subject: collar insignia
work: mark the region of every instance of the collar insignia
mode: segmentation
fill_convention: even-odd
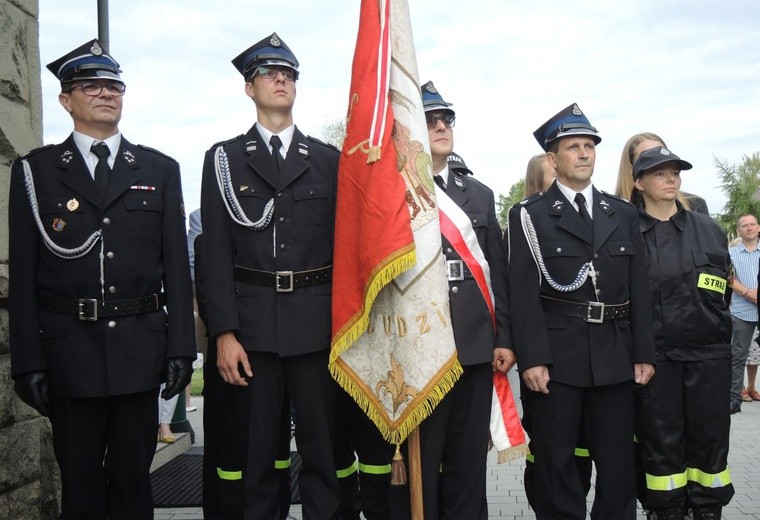
[[[132,153],[128,150],[124,150],[122,155],[124,159],[127,163],[131,165],[135,163],[136,159]]]
[[[68,164],[73,158],[73,152],[69,150],[67,150],[61,155],[60,159],[62,163]]]

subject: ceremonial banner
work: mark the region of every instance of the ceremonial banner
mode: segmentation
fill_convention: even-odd
[[[333,276],[331,374],[365,411],[389,442],[400,443],[434,409],[462,372],[456,356],[448,304],[448,284],[441,250],[440,227],[431,168],[428,135],[422,106],[414,46],[406,0],[363,0],[353,66],[345,137],[339,169]]]

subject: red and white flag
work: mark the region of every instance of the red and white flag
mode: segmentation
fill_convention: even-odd
[[[330,369],[334,378],[350,393],[390,443],[400,443],[435,408],[463,371],[457,359],[448,304],[448,285],[441,249],[440,226],[431,167],[428,136],[421,99],[415,52],[407,0],[363,0],[353,66],[345,138],[339,168],[333,279],[333,333]]]

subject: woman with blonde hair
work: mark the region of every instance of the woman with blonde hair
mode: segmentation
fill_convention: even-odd
[[[524,197],[527,198],[537,193],[546,191],[555,180],[556,174],[553,168],[549,165],[546,152],[533,156],[528,162],[526,174],[524,182]]]
[[[635,134],[627,140],[623,148],[619,166],[619,170],[615,193],[618,196],[626,199],[630,199],[634,188],[632,175],[633,165],[641,152],[648,149],[659,146],[667,148],[666,144],[660,136],[651,132],[643,132]],[[678,199],[685,209],[695,211],[709,215],[709,212],[706,201],[702,198],[696,195],[684,192],[679,192]]]

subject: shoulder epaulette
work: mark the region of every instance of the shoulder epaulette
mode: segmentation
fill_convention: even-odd
[[[526,206],[531,204],[541,199],[545,196],[545,192],[539,192],[534,194],[526,199],[524,199],[517,203],[516,206]]]
[[[329,143],[323,141],[315,137],[308,135],[306,136],[309,140],[322,145],[333,149],[340,153],[340,149],[339,149],[335,146]]]
[[[628,205],[634,206],[633,205],[629,200],[628,200],[622,197],[607,192],[602,190],[600,190],[601,193],[607,197],[611,198],[615,200],[620,201]]]
[[[137,146],[142,149],[156,154],[166,158],[174,162],[177,162],[174,158],[158,150],[151,147],[145,146],[147,145],[138,144]]]
[[[238,140],[244,137],[244,134],[240,134],[232,138],[222,141],[215,143],[211,146],[212,149],[217,147],[226,145]]]
[[[49,144],[44,146],[30,150],[30,151],[23,155],[19,155],[16,160],[21,160],[26,159],[54,146],[56,146],[53,144]]]

